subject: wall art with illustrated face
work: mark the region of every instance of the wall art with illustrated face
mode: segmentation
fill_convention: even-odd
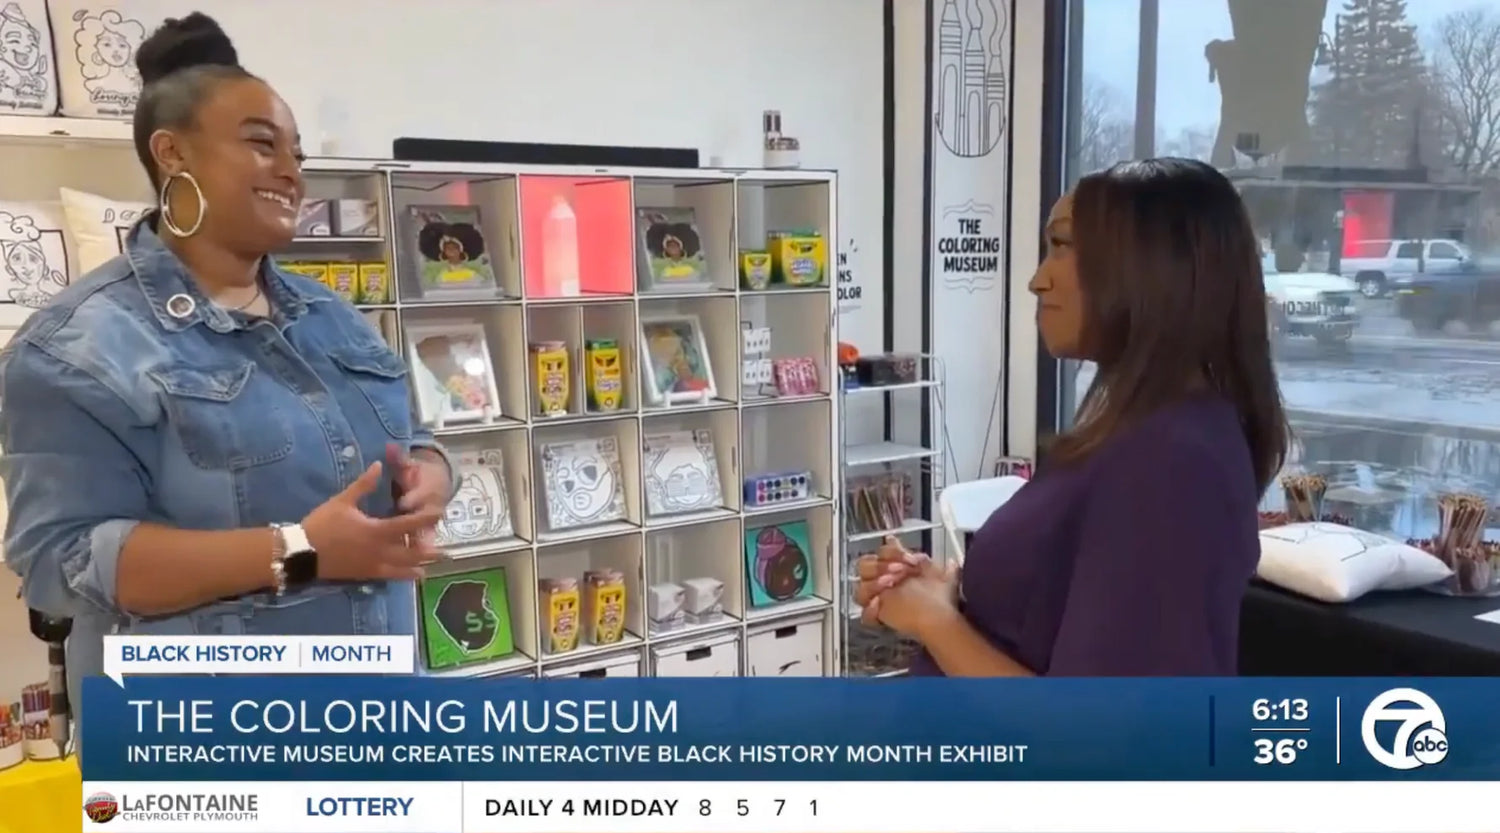
[[[0,204],[0,293],[0,303],[12,303],[34,308],[43,307],[69,283],[67,251],[62,223],[55,207],[44,204]]]
[[[618,445],[615,438],[608,437],[568,442],[545,443],[541,448],[543,490],[546,501],[546,517],[549,530],[558,531],[623,520],[626,515]]]
[[[500,449],[454,454],[454,464],[458,470],[459,487],[436,528],[438,545],[459,547],[510,537],[514,534],[506,484],[503,455]]]
[[[806,521],[793,521],[756,528],[747,528],[745,532],[745,557],[750,590],[750,602],[753,607],[763,607],[809,596],[813,589],[812,562],[809,527]]]
[[[504,568],[495,567],[463,573],[426,579],[421,582],[419,591],[423,642],[428,668],[434,670],[501,658],[514,652],[508,581]]]
[[[45,0],[0,0],[0,114],[49,116],[57,111],[58,95],[55,81],[52,36]]]
[[[403,221],[403,244],[409,247],[416,285],[412,287],[423,297],[438,297],[472,295],[476,292],[492,296],[496,290],[496,279],[489,247],[485,237],[479,209],[474,206],[409,206]]]
[[[720,508],[723,496],[712,433],[709,429],[671,432],[647,436],[644,440],[644,478],[647,513],[654,516],[669,515]]]
[[[147,33],[159,24],[159,20],[142,18],[134,12],[122,10],[121,4],[86,0],[49,0],[50,15],[57,29],[59,50],[57,60],[62,113],[69,117],[128,119],[132,117],[139,97],[141,81],[135,62],[137,52]]]
[[[428,424],[492,419],[501,415],[498,393],[488,341],[483,325],[476,321],[459,321],[413,320],[406,324],[406,345],[420,420]]]

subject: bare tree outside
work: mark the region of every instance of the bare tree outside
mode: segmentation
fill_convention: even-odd
[[[1101,80],[1085,77],[1077,132],[1078,150],[1076,174],[1080,175],[1106,168],[1116,163],[1133,158],[1133,119],[1125,95]]]
[[[1500,173],[1500,17],[1492,8],[1476,7],[1447,15],[1439,21],[1430,39],[1428,49],[1437,102],[1439,128],[1446,162],[1459,172],[1474,178]]]

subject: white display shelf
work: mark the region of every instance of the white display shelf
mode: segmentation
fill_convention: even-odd
[[[286,261],[386,263],[391,289],[389,298],[355,304],[404,357],[407,326],[444,320],[479,322],[484,328],[500,406],[489,421],[433,426],[452,450],[499,448],[503,452],[513,536],[451,549],[433,576],[505,566],[515,650],[510,656],[426,673],[441,677],[586,676],[650,673],[662,656],[700,655],[707,639],[718,662],[731,651],[740,673],[748,673],[751,635],[763,646],[782,623],[820,617],[822,672],[840,674],[837,616],[842,558],[837,378],[832,359],[837,339],[833,269],[837,261],[836,174],[817,171],[622,169],[409,162],[373,159],[312,158],[304,165],[310,199],[364,198],[376,201],[380,227],[377,235],[298,237],[281,256]],[[21,172],[0,182],[0,200],[55,201],[60,186],[115,199],[152,203],[155,199],[135,159],[129,122],[0,116],[0,143]],[[605,435],[618,439],[626,518],[599,526],[553,531],[543,522],[537,448],[550,438]],[[499,290],[470,296],[423,296],[403,224],[411,206],[476,206]],[[626,577],[626,636],[619,642],[550,655],[544,650],[537,581],[612,566]],[[720,506],[680,515],[649,516],[643,495],[642,440],[652,431],[701,427],[712,430],[724,500]],[[640,322],[671,315],[699,320],[717,389],[700,402],[653,402],[642,374]],[[710,286],[701,291],[662,291],[637,285],[639,237],[633,210],[652,207],[693,209]],[[796,519],[807,523],[812,596],[763,607],[751,606],[745,554],[745,530]],[[541,224],[534,205],[562,187],[577,201],[578,238],[587,246],[612,248],[608,257],[582,257],[578,269],[598,279],[565,298],[536,282]],[[764,247],[770,231],[815,230],[826,243],[826,286],[741,289],[737,253]],[[811,357],[822,383],[815,394],[785,398],[741,388],[741,328],[746,322],[774,329],[772,358]],[[645,588],[652,583],[707,576],[724,583],[724,617],[653,634],[645,615]],[[587,404],[582,348],[593,339],[612,339],[620,348],[625,380],[617,410],[594,414]],[[564,342],[571,362],[568,411],[564,416],[541,416],[530,344],[540,340]],[[771,507],[746,507],[742,498],[744,477],[781,470],[809,471],[817,489],[809,499]],[[629,206],[607,224],[582,203],[597,199]],[[0,311],[0,328],[18,326],[29,311]],[[804,630],[798,644],[813,644]]]
[[[887,441],[876,441],[845,446],[844,467],[851,468],[929,459],[939,456],[939,450],[931,447]]]
[[[861,610],[851,602],[856,581],[852,565],[859,556],[876,551],[887,537],[895,537],[912,550],[929,548],[940,561],[945,557],[937,517],[939,494],[943,483],[945,376],[941,360],[929,355],[917,355],[915,379],[892,384],[845,387],[839,398],[879,402],[886,412],[880,435],[854,435],[847,424],[842,427],[843,458],[842,479],[845,550],[840,572],[843,591],[838,605],[842,672],[852,676],[883,677],[901,675],[915,645],[882,627],[864,625],[859,619]],[[849,493],[865,478],[892,478],[910,490],[901,522],[888,528],[870,529],[850,522]],[[930,443],[912,435],[925,405],[929,415]],[[905,423],[906,431],[895,430],[892,426]]]

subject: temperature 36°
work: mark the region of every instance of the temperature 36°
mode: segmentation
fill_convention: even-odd
[[[1258,765],[1266,765],[1273,764],[1288,765],[1295,762],[1299,754],[1308,748],[1308,742],[1305,738],[1287,739],[1256,738],[1255,743],[1255,751],[1254,763]]]

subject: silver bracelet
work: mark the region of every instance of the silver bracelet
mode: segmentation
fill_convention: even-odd
[[[272,524],[273,540],[270,565],[272,574],[274,595],[279,597],[285,594],[287,587],[287,580],[285,568],[286,546],[286,541],[281,529],[282,524]]]

